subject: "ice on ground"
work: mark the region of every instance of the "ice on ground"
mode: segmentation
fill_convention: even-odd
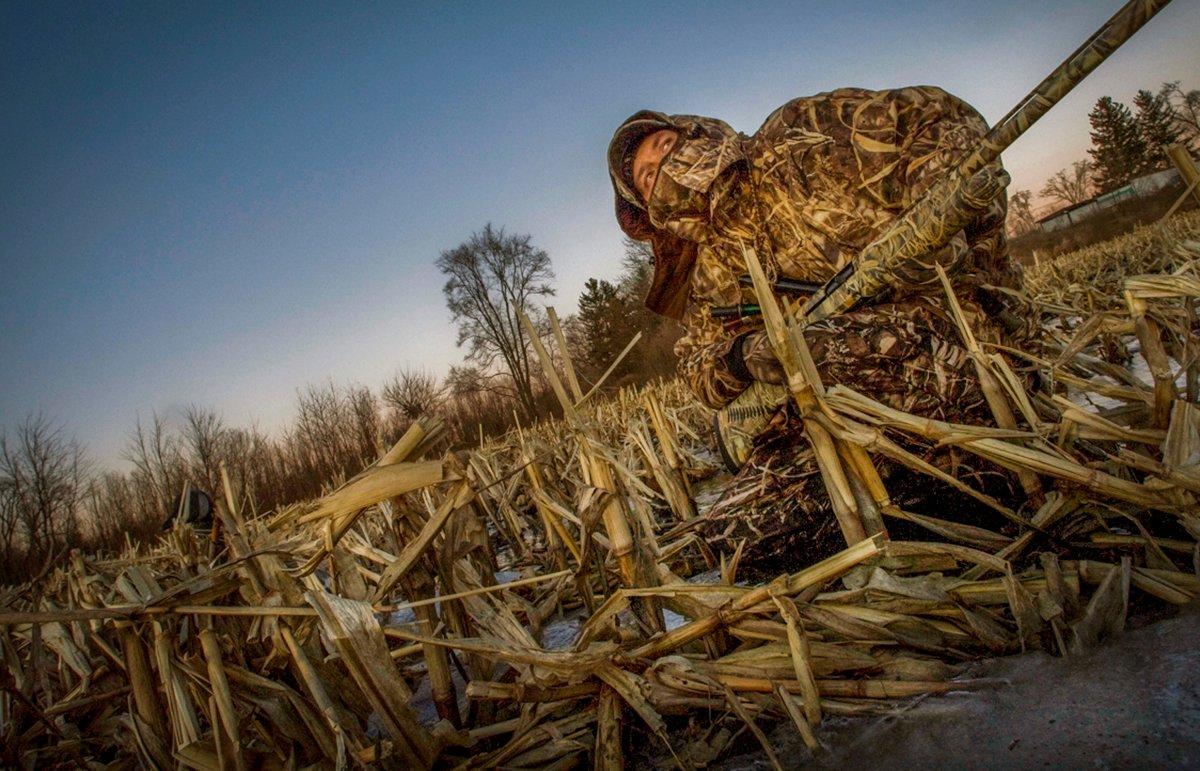
[[[1119,408],[1126,405],[1122,400],[1069,387],[1067,397],[1073,404],[1082,408],[1100,411]],[[1148,390],[1154,390],[1154,379],[1147,361],[1142,354],[1139,341],[1134,339],[1127,343],[1131,357],[1127,365],[1130,373],[1135,380]],[[1175,383],[1178,388],[1186,387],[1187,371],[1173,358],[1168,356],[1168,364],[1172,372],[1176,373]],[[1126,385],[1106,376],[1096,376],[1095,380],[1099,383],[1121,386]]]
[[[663,608],[663,613],[666,630],[671,631],[682,626],[688,622],[687,618],[668,609]]]
[[[495,572],[494,576],[496,584],[506,584],[519,579],[523,576],[517,571],[513,570],[500,570]]]
[[[413,609],[409,608],[403,608],[388,615],[386,621],[387,626],[401,626],[416,623],[416,618]]]
[[[542,629],[540,642],[543,648],[554,651],[566,650],[572,647],[585,620],[583,610],[567,614],[548,623]]]

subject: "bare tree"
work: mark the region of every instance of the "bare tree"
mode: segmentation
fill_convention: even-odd
[[[165,418],[153,412],[150,425],[144,426],[139,416],[136,420],[134,430],[130,437],[123,456],[135,466],[133,474],[143,492],[151,500],[143,500],[142,505],[148,508],[159,508],[168,504],[181,489],[186,472],[178,438],[170,434]]]
[[[432,413],[440,407],[444,396],[443,390],[434,374],[425,370],[406,367],[394,373],[384,385],[382,391],[382,400],[389,410],[390,422],[394,428],[400,429],[424,414]]]
[[[346,397],[352,424],[355,452],[361,465],[365,465],[375,458],[382,451],[379,446],[380,428],[378,402],[374,394],[365,386],[349,386]]]
[[[487,374],[472,366],[451,367],[444,380],[443,387],[445,395],[441,407],[454,443],[472,445],[478,441],[480,434],[496,435],[513,427],[515,411],[511,397],[513,389],[507,373]]]
[[[1174,121],[1174,126],[1179,132],[1180,141],[1193,148],[1200,144],[1200,90],[1184,91],[1179,80],[1162,84],[1158,95],[1166,100],[1171,110]]]
[[[1016,236],[1022,235],[1031,231],[1036,224],[1031,205],[1032,195],[1030,190],[1017,190],[1009,196],[1008,217],[1008,228],[1011,235]]]
[[[32,559],[45,559],[64,546],[76,541],[79,535],[81,505],[87,490],[89,465],[81,446],[67,435],[63,427],[52,423],[43,414],[27,417],[12,439],[0,433],[0,493],[7,499],[0,507],[3,531],[9,540],[5,544],[10,557],[22,547],[25,555]]]
[[[19,551],[21,545],[17,536],[21,524],[20,499],[16,489],[8,475],[0,472],[0,546],[4,551],[4,556],[10,559]]]
[[[348,460],[354,453],[354,439],[347,428],[351,422],[348,406],[342,394],[331,380],[322,385],[309,385],[298,393],[298,417],[294,433],[297,440],[302,462],[311,469],[311,476],[324,480],[328,480],[345,471]]]
[[[1073,205],[1090,199],[1093,186],[1092,174],[1093,170],[1092,163],[1087,159],[1073,162],[1071,169],[1063,169],[1047,180],[1039,194],[1066,205]]]
[[[638,241],[627,236],[623,238],[622,271],[619,285],[622,291],[632,296],[640,302],[650,288],[653,275],[654,256],[651,242]]]
[[[236,490],[240,490],[246,497],[257,505],[270,509],[288,501],[284,487],[285,478],[277,443],[271,442],[253,425],[248,429],[233,428],[226,430],[223,443],[225,460]]]
[[[90,487],[89,512],[89,527],[92,537],[98,542],[113,541],[117,535],[130,529],[143,528],[154,531],[162,516],[157,508],[147,511],[140,508],[136,491],[131,478],[110,470],[102,474]]]
[[[468,359],[485,371],[501,365],[511,380],[514,397],[527,417],[532,418],[536,415],[528,340],[519,320],[519,312],[532,316],[538,310],[531,302],[536,298],[554,294],[549,282],[554,278],[547,252],[533,246],[529,235],[508,234],[489,225],[455,248],[442,252],[436,263],[447,279],[443,289],[447,304],[458,327],[458,345],[468,344]]]
[[[183,443],[191,457],[193,482],[201,486],[211,495],[220,488],[220,463],[224,459],[226,430],[220,417],[214,411],[192,404],[185,410],[182,437]]]
[[[285,464],[295,469],[285,474],[296,477],[298,485],[293,495],[300,497],[318,492],[320,484],[336,480],[356,471],[373,460],[378,451],[379,428],[377,400],[368,388],[356,386],[339,387],[330,380],[321,385],[310,385],[298,392],[298,415],[294,429],[285,438],[281,450],[285,457]]]

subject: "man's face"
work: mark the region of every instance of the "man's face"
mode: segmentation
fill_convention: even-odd
[[[677,131],[669,129],[661,129],[645,137],[640,143],[635,153],[632,168],[632,175],[635,188],[642,198],[643,202],[648,203],[655,183],[661,162],[676,144],[678,137]]]

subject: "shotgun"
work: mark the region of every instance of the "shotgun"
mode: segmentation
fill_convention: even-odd
[[[1166,5],[1171,0],[1130,0],[1014,107],[985,136],[979,144],[876,239],[822,286],[790,286],[785,278],[775,285],[777,293],[811,294],[801,312],[806,324],[849,311],[900,285],[914,286],[936,281],[937,254],[954,235],[972,221],[1008,183],[1007,175],[990,166],[1015,140]],[[713,426],[721,456],[732,472],[746,461],[754,437],[766,424],[778,406],[786,401],[786,389],[757,383],[713,416]],[[712,309],[714,318],[757,316],[761,310],[753,303]],[[951,274],[955,265],[942,265]]]
[[[928,262],[953,236],[979,214],[1007,182],[1007,176],[987,168],[1010,145],[1171,0],[1130,0],[1002,118],[964,159],[901,216],[879,238],[870,244],[809,299],[802,310],[804,321],[809,323],[846,312],[900,283],[924,283],[936,280],[936,272]]]

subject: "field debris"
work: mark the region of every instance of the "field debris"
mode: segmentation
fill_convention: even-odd
[[[963,339],[992,390],[996,426],[962,426],[915,418],[842,386],[821,384],[787,306],[763,312],[800,406],[827,454],[823,472],[849,544],[827,560],[747,585],[739,554],[717,556],[689,528],[721,486],[706,434],[710,414],[673,381],[602,397],[583,394],[564,350],[552,357],[553,336],[534,346],[565,417],[528,426],[468,452],[438,457],[439,422],[422,418],[373,465],[318,500],[254,517],[249,492],[225,483],[213,536],[179,524],[153,548],[92,556],[75,553],[26,585],[0,591],[0,718],[3,766],[247,768],[342,767],[623,767],[632,740],[661,742],[680,767],[704,767],[745,737],[781,766],[762,726],[787,720],[813,752],[822,751],[816,729],[825,717],[884,713],[914,696],[1002,686],[964,676],[964,664],[978,658],[1037,649],[1070,656],[1122,631],[1132,605],[1184,605],[1200,594],[1200,351],[1196,305],[1200,297],[1200,215],[1193,214],[1029,268],[1022,300],[1041,327],[1036,348],[996,351]],[[989,531],[935,511],[899,510],[870,473],[876,453],[931,474],[893,439],[946,443],[1019,476],[1029,500],[1020,508],[974,494],[1005,517],[1005,528]],[[925,529],[925,540],[890,540],[886,527],[897,520]],[[1037,374],[1037,389],[1026,389],[1016,369]],[[569,643],[552,633],[573,618]]]

